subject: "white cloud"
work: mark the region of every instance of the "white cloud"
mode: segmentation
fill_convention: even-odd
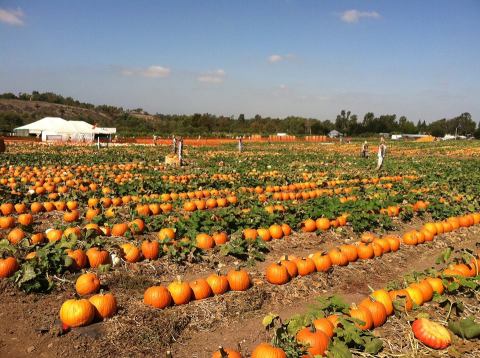
[[[358,22],[361,18],[368,18],[379,19],[381,16],[378,12],[374,11],[360,11],[353,9],[349,10],[347,10],[343,12],[340,16],[341,20],[347,23],[354,23]]]
[[[134,71],[126,69],[123,69],[121,72],[121,74],[125,76],[129,76],[134,75]]]
[[[218,69],[214,71],[209,71],[204,73],[197,77],[198,82],[208,83],[212,83],[216,84],[223,83],[224,79],[225,79],[226,73],[223,69]]]
[[[169,68],[157,65],[152,65],[147,68],[141,69],[123,69],[121,72],[122,75],[127,76],[131,76],[135,75],[140,76],[152,78],[163,78],[169,76],[171,72],[171,69]]]
[[[275,63],[291,60],[295,58],[295,55],[291,54],[282,55],[280,54],[273,54],[268,57],[267,61],[272,64]]]
[[[151,66],[144,70],[140,72],[141,75],[145,77],[155,78],[162,77],[166,77],[171,73],[171,69],[169,68],[164,67],[156,65],[152,66]]]
[[[280,84],[279,87],[279,89],[284,90],[288,89],[288,86],[284,84]]]
[[[18,7],[17,10],[9,10],[1,8],[0,9],[0,22],[2,22],[7,24],[16,26],[20,26],[24,24],[23,17],[24,19],[24,14],[22,10]]]
[[[274,63],[279,62],[285,59],[284,58],[283,56],[274,54],[274,55],[269,56],[268,58],[268,62],[270,63]]]

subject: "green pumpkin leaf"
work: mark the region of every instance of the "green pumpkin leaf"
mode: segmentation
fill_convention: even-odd
[[[370,353],[375,355],[376,354],[383,348],[383,343],[380,339],[376,338],[374,338],[365,344],[365,352]]]
[[[276,319],[280,317],[278,315],[273,313],[269,313],[268,315],[264,317],[262,321],[262,325],[265,327],[270,327],[274,321]]]
[[[327,357],[332,358],[350,358],[353,356],[352,355],[346,344],[340,341],[336,340],[330,344],[330,345],[328,349]]]

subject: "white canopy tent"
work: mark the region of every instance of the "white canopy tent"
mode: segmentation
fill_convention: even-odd
[[[92,141],[95,139],[95,135],[107,135],[116,133],[116,128],[99,128],[83,121],[70,121],[57,117],[46,117],[37,121],[14,129],[14,132],[18,135],[32,135],[41,136],[42,141],[54,140],[65,141]]]

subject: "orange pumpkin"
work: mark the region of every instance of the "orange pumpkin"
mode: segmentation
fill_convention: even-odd
[[[353,318],[360,320],[363,323],[356,323],[356,326],[362,330],[367,330],[372,328],[373,326],[373,318],[371,312],[366,308],[362,306],[356,307],[355,306],[349,309],[349,315]]]
[[[330,257],[332,265],[345,266],[349,265],[348,257],[342,252],[336,248],[333,248],[335,249],[331,249],[328,253],[329,258]]]
[[[215,242],[213,238],[209,235],[204,233],[201,233],[196,236],[196,246],[201,249],[206,250],[211,249],[215,246]]]
[[[227,233],[223,232],[219,232],[212,235],[213,238],[216,246],[225,244],[228,240],[228,236]]]
[[[27,214],[23,214],[19,215],[17,219],[18,223],[24,226],[28,226],[32,225],[33,221],[33,217],[32,214],[26,213]]]
[[[316,355],[322,356],[326,350],[328,346],[330,338],[322,331],[316,331],[315,327],[305,327],[298,332],[296,336],[297,341],[306,345],[307,346],[307,350],[311,356],[318,356]]]
[[[308,275],[314,272],[315,272],[316,268],[315,264],[312,259],[308,258],[303,258],[295,260],[298,269],[298,273],[301,277],[302,276]]]
[[[67,250],[66,251],[67,255],[73,260],[72,268],[75,270],[79,270],[85,267],[87,263],[87,257],[85,253],[81,249],[73,250],[69,249]]]
[[[159,245],[158,241],[155,241],[145,240],[142,242],[141,249],[142,253],[145,258],[149,260],[154,260],[158,258],[159,252]]]
[[[90,267],[95,268],[108,263],[110,258],[109,255],[108,251],[102,250],[97,247],[93,247],[89,249],[88,249],[86,253]]]
[[[7,257],[5,258],[0,258],[0,278],[5,278],[9,277],[15,273],[18,270],[19,266],[17,261],[16,258],[12,257]]]
[[[20,228],[15,228],[11,230],[7,236],[7,240],[12,244],[15,245],[17,244],[25,238],[26,236],[25,232]]]
[[[119,246],[123,249],[123,256],[126,261],[130,263],[134,263],[139,261],[140,259],[141,253],[139,249],[134,245],[130,243],[126,243]]]
[[[144,296],[144,303],[153,307],[162,309],[169,306],[172,302],[172,298],[170,293],[166,287],[160,286],[153,286],[146,289]]]
[[[76,327],[83,326],[87,325],[92,322],[95,316],[95,308],[88,300],[84,299],[77,300],[71,299],[64,302],[61,307],[60,312],[60,321],[68,327]]]
[[[316,231],[317,228],[316,223],[313,219],[306,219],[301,225],[301,230],[304,232],[312,232]]]
[[[287,358],[286,354],[281,348],[277,348],[268,343],[262,343],[257,346],[256,346],[252,352],[251,357],[252,358]]]
[[[282,226],[277,224],[274,224],[270,226],[268,230],[270,234],[273,239],[281,239],[284,235],[284,233],[282,229]]]
[[[187,282],[183,282],[180,278],[176,278],[178,279],[169,284],[167,288],[170,293],[173,300],[176,305],[180,305],[189,303],[191,299],[193,294],[192,290]]]
[[[308,257],[314,262],[316,269],[317,272],[326,272],[331,268],[332,264],[332,263],[331,259],[329,255],[326,255],[322,252],[317,252],[313,254]]]
[[[266,278],[269,283],[278,285],[282,285],[286,283],[290,280],[290,276],[285,266],[284,266],[279,262],[277,263],[273,263],[267,266],[266,273]]]
[[[315,223],[316,223],[316,229],[318,230],[325,231],[329,229],[330,227],[330,220],[326,218],[320,218],[318,219],[317,219]]]
[[[211,288],[213,293],[216,295],[223,294],[229,290],[229,284],[228,280],[226,276],[213,273],[206,278],[207,282]]]
[[[84,296],[82,295],[87,295],[98,292],[100,288],[100,282],[96,274],[92,273],[87,273],[79,276],[77,280],[75,285],[76,291],[79,295]]]
[[[205,279],[198,279],[194,281],[189,283],[190,287],[192,290],[195,300],[199,300],[207,298],[211,296],[212,295],[212,291],[208,283]]]
[[[112,317],[116,313],[117,309],[117,304],[116,299],[112,293],[107,293],[105,294],[98,294],[93,296],[89,298],[89,302],[95,307],[95,314],[97,318],[101,320]]]
[[[250,277],[247,271],[237,268],[238,269],[230,270],[227,274],[227,278],[229,285],[230,289],[234,290],[235,291],[244,291],[248,289],[250,287],[251,283]]]

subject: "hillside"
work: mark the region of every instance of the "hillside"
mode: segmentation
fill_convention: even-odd
[[[83,120],[90,123],[98,123],[106,126],[111,121],[113,125],[113,119],[107,114],[94,110],[71,106],[39,101],[28,101],[12,99],[0,99],[0,113],[5,114],[10,113],[22,118],[24,125],[47,116],[54,117],[61,117],[70,120]]]
[[[20,93],[18,96],[12,93],[0,93],[0,132],[7,133],[15,128],[47,116],[61,117],[70,120],[82,120],[103,127],[115,127],[120,136],[150,136],[154,134],[163,137],[172,135],[214,137],[234,137],[238,135],[287,133],[291,135],[324,135],[334,129],[348,136],[366,136],[378,133],[427,133],[437,137],[442,137],[446,134],[458,133],[460,135],[480,137],[480,129],[467,111],[450,119],[444,118],[428,124],[419,120],[416,125],[404,116],[397,117],[396,113],[376,115],[372,112],[365,113],[362,121],[356,114],[343,110],[337,116],[335,121],[291,116],[281,119],[256,115],[252,118],[246,118],[242,113],[237,117],[205,113],[183,114],[158,114],[152,115],[139,108],[131,110],[109,105],[94,105],[50,92],[41,93],[34,91],[30,93]]]

